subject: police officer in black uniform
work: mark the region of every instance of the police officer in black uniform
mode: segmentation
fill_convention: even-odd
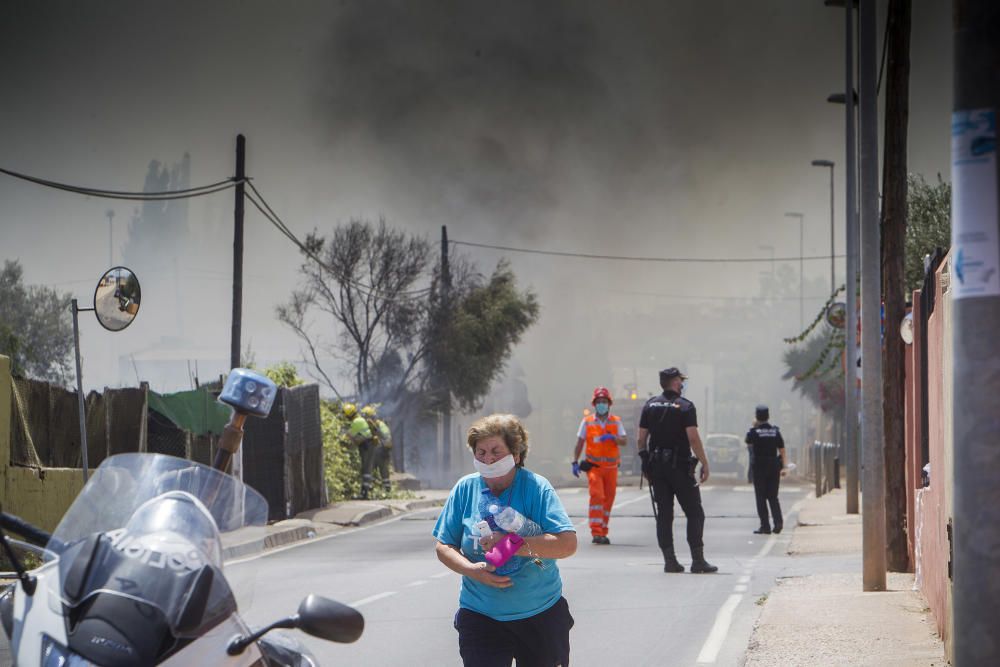
[[[714,573],[719,569],[704,559],[703,534],[705,517],[698,486],[709,478],[709,465],[698,433],[696,409],[692,402],[681,397],[685,377],[675,366],[661,371],[659,376],[663,394],[648,400],[642,410],[638,431],[638,454],[642,461],[642,471],[651,484],[656,512],[656,535],[665,560],[664,571],[670,573],[684,572],[684,566],[677,561],[673,544],[673,508],[675,495],[687,518],[687,539],[692,555],[691,573]],[[701,461],[700,477],[696,479],[696,464]]]
[[[756,420],[754,426],[748,431],[745,441],[752,451],[753,482],[760,525],[753,533],[760,534],[781,533],[783,526],[783,519],[778,494],[780,477],[785,467],[785,451],[783,439],[779,428],[769,423],[769,408],[765,405],[757,405],[755,412]],[[773,531],[769,520],[768,505],[773,519]]]

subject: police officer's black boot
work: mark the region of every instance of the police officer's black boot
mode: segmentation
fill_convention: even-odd
[[[704,551],[703,546],[699,548],[692,548],[692,564],[690,570],[693,573],[713,573],[718,571],[718,567],[707,562],[704,557]]]
[[[663,550],[664,560],[664,573],[681,573],[685,571],[684,566],[677,560],[673,548]]]

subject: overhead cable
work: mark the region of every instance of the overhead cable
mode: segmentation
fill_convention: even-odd
[[[512,247],[453,240],[449,240],[450,244],[499,250],[503,251],[576,258],[626,261],[672,263],[752,263],[809,260],[830,260],[830,255],[794,257],[742,258],[704,258],[670,257],[627,256],[555,251]],[[835,258],[841,258],[845,255],[834,255]]]
[[[230,178],[205,185],[186,189],[151,192],[119,191],[94,188],[63,183],[25,174],[0,167],[0,173],[19,179],[47,187],[83,195],[112,199],[143,201],[155,201],[191,198],[218,192],[232,188],[240,181],[234,178]]]
[[[281,219],[252,182],[248,181],[248,185],[254,194],[245,191],[245,197],[257,208],[260,213],[307,256],[323,268],[367,296],[373,296],[390,301],[407,300],[424,297],[431,292],[430,288],[408,291],[401,291],[394,294],[388,294],[364,283],[351,279],[332,267],[308,248],[288,227]]]

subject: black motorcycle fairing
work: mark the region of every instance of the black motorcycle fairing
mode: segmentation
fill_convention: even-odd
[[[98,593],[70,613],[68,617],[76,616],[74,628],[68,634],[68,647],[72,652],[97,664],[118,667],[143,667],[156,664],[161,656],[170,651],[175,641],[162,612],[154,606],[109,593]]]
[[[61,556],[59,566],[68,644],[71,651],[100,664],[128,666],[155,664],[213,628],[237,610],[236,602],[226,580],[213,564],[205,564],[195,568],[172,569],[163,565],[165,558],[160,554],[121,549],[122,538],[99,533],[70,546]]]
[[[317,663],[307,651],[296,641],[281,641],[287,639],[278,633],[261,638],[256,642],[268,667],[317,667]]]

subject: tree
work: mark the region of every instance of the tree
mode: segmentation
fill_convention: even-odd
[[[844,344],[843,332],[824,324],[820,330],[809,337],[799,346],[790,349],[785,352],[784,357],[787,369],[783,379],[793,379],[793,388],[798,391],[824,412],[831,413],[838,424],[842,418],[844,407],[844,371],[842,363],[842,352]]]
[[[435,463],[433,436],[427,432],[429,413],[444,415],[445,427],[453,405],[469,409],[480,407],[493,382],[500,377],[514,345],[537,318],[539,308],[534,294],[517,290],[514,275],[506,263],[500,262],[488,280],[464,257],[450,257],[448,274],[443,276],[442,265],[430,262],[429,244],[425,239],[390,229],[383,219],[376,223],[354,220],[336,229],[328,240],[315,232],[309,235],[302,249],[307,258],[300,269],[304,281],[287,302],[277,308],[277,317],[303,341],[310,371],[342,400],[346,394],[359,403],[383,403],[382,412],[391,417],[394,436],[393,460],[398,470],[405,470],[408,462],[427,468]],[[346,365],[354,376],[353,391],[341,391],[334,381],[337,362]],[[418,449],[404,448],[409,435],[427,448],[428,458]],[[314,314],[327,318],[325,322],[313,321]]]
[[[55,290],[42,286],[23,286],[23,269],[19,262],[7,260],[0,275],[0,352],[11,357],[13,373],[68,386],[72,377],[72,325],[69,309],[72,296],[68,293],[58,294]]]
[[[533,293],[517,291],[515,276],[502,260],[488,280],[461,256],[452,261],[450,288],[445,293],[439,267],[430,263],[429,243],[425,239],[388,228],[383,218],[376,224],[357,219],[335,229],[329,240],[314,232],[307,237],[304,252],[308,255],[300,270],[305,283],[277,311],[278,319],[292,329],[308,349],[308,365],[336,395],[352,394],[361,402],[381,402],[407,412],[411,407],[441,411],[454,405],[471,410],[479,407],[524,332],[537,320],[539,306]],[[324,366],[330,358],[347,362],[354,377],[353,392],[342,392],[335,386],[333,370]],[[333,319],[335,335],[318,335],[312,315],[317,311]],[[414,396],[421,396],[420,406],[409,405]],[[421,282],[430,287],[415,289]]]
[[[430,359],[429,367],[439,372],[448,392],[437,397],[439,407],[448,409],[456,407],[468,412],[478,410],[494,382],[500,378],[513,349],[527,329],[537,321],[540,309],[535,295],[530,292],[519,293],[513,272],[506,260],[501,260],[487,282],[482,276],[466,273],[457,298],[453,298],[450,310],[433,319],[427,329],[427,343]]]
[[[922,175],[910,174],[908,178],[908,218],[906,231],[905,248],[906,259],[904,284],[907,295],[922,287],[924,276],[924,256],[933,253],[936,248],[946,249],[950,246],[951,234],[951,184],[941,180],[940,174],[935,185],[928,184]]]
[[[308,362],[320,380],[338,396],[343,395],[334,384],[332,371],[324,367],[323,355],[350,362],[354,377],[354,393],[364,400],[374,400],[375,390],[390,391],[404,387],[423,358],[423,342],[418,334],[428,317],[427,290],[415,291],[412,287],[424,276],[428,266],[429,246],[426,240],[390,230],[382,218],[377,225],[356,219],[336,229],[329,241],[315,232],[308,234],[303,252],[308,256],[300,269],[305,284],[294,292],[289,302],[277,308],[277,318],[292,329],[309,350]],[[308,317],[315,309],[332,317],[336,325],[334,338],[315,334]]]
[[[134,209],[128,230],[128,237],[122,252],[125,262],[138,266],[163,264],[180,252],[184,245],[188,231],[187,223],[188,199],[180,199],[143,201],[141,208]],[[143,188],[143,192],[159,192],[184,189],[190,187],[190,171],[191,163],[189,154],[185,153],[180,163],[175,164],[169,169],[158,160],[151,160],[148,166]]]

